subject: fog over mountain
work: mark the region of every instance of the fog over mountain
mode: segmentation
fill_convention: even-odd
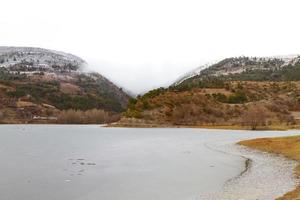
[[[170,84],[184,74],[208,62],[230,57],[245,56],[268,56],[296,54],[300,54],[300,29],[297,25],[300,14],[298,10],[300,3],[296,0],[254,0],[248,1],[230,0],[226,1],[218,0],[193,0],[189,1],[179,0],[155,0],[151,1],[137,0],[122,1],[118,0],[105,1],[99,0],[74,1],[68,0],[41,0],[12,0],[2,2],[3,9],[0,13],[0,46],[28,46],[59,50],[77,55],[89,62],[91,68],[99,72],[121,86],[136,93],[143,92],[153,88]]]

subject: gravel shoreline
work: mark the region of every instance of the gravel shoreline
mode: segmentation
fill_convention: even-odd
[[[219,142],[221,143],[208,144],[207,147],[223,153],[242,157],[245,161],[245,169],[238,175],[225,183],[223,189],[219,193],[202,196],[198,199],[213,200],[273,200],[282,196],[288,192],[296,188],[300,181],[294,176],[294,168],[297,166],[298,162],[284,158],[284,157],[272,154],[262,152],[230,143]]]

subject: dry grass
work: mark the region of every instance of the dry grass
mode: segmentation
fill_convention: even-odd
[[[251,148],[257,149],[263,151],[283,155],[288,158],[291,159],[300,161],[300,136],[294,136],[290,137],[268,138],[262,138],[250,140],[242,141],[238,143],[238,144],[247,146]],[[282,197],[277,199],[280,200],[299,200],[300,198],[300,186],[298,186],[295,190],[288,193]],[[296,175],[300,177],[300,165],[298,165],[295,170]]]
[[[78,94],[80,91],[80,87],[76,85],[69,83],[62,83],[61,82],[60,87],[61,92],[68,94]]]
[[[295,119],[296,120],[300,120],[300,111],[293,111],[295,112],[291,112],[291,114]]]

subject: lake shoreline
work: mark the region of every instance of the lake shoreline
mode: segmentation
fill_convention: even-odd
[[[252,130],[250,126],[232,125],[179,125],[165,124],[145,123],[121,123],[117,122],[115,123],[111,123],[106,125],[106,127],[110,127],[131,128],[192,128],[207,129],[228,130],[242,130],[263,131],[281,131],[296,130],[300,130],[300,125],[283,125],[263,126],[258,126],[256,130]]]
[[[299,180],[300,174],[300,164],[299,155],[298,157],[295,153],[298,149],[298,139],[300,136],[293,136],[295,137],[269,138],[261,138],[241,141],[237,144],[242,145],[243,145],[249,148],[260,150],[262,152],[267,152],[271,154],[284,156],[288,159],[297,161],[298,163],[294,170],[294,174]],[[299,199],[300,195],[300,185],[299,183],[295,189],[290,191],[278,199],[279,200],[294,200]]]
[[[200,129],[231,130],[235,130],[256,131],[283,131],[296,130],[300,130],[300,125],[279,125],[263,126],[259,126],[256,130],[252,130],[250,126],[232,125],[178,125],[169,124],[149,123],[125,123],[119,122],[100,124],[69,124],[51,123],[45,122],[47,123],[0,123],[0,127],[2,125],[39,125],[44,126],[42,125],[49,126],[47,125],[65,126],[63,125],[69,126],[73,125],[78,126],[87,126],[94,125],[102,127],[113,128],[191,128]]]
[[[283,200],[292,200],[287,198],[282,199],[280,198],[296,188],[298,184],[298,179],[293,176],[293,169],[297,164],[296,162],[274,154],[266,153],[240,145],[241,144],[235,142],[235,143],[227,145],[222,145],[217,148],[215,147],[208,147],[210,148],[223,153],[238,156],[244,159],[244,169],[236,176],[226,181],[223,190],[219,193],[209,196],[204,196],[203,198],[208,200],[231,199],[248,199],[253,200],[257,199],[272,200],[276,199]],[[261,190],[257,190],[256,188],[262,188]]]

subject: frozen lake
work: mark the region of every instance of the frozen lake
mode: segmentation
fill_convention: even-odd
[[[288,161],[282,158],[263,154],[246,150],[234,144],[238,141],[251,138],[290,135],[295,135],[298,131],[275,132],[261,132],[195,129],[157,128],[152,129],[104,128],[98,126],[54,125],[0,125],[0,199],[7,200],[144,200],[161,200],[238,199],[242,197],[246,199],[271,199],[288,191],[294,187],[296,182],[291,175],[295,162]],[[243,173],[245,169],[245,161],[249,157],[252,161],[251,170]],[[263,176],[259,170],[265,170]],[[275,183],[266,183],[270,181]]]

